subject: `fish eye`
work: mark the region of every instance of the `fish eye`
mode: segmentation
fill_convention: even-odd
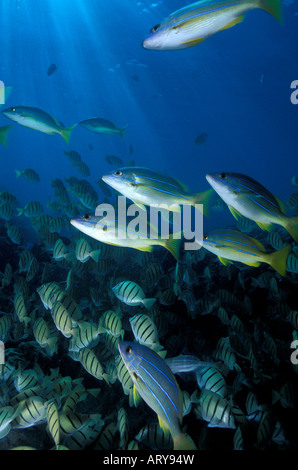
[[[83,217],[84,220],[89,220],[91,216],[89,215],[91,214],[87,214],[83,215]]]
[[[13,107],[9,109],[11,110],[9,111],[15,112],[15,108]]]
[[[226,179],[227,177],[226,173],[222,173],[219,175],[221,179]]]
[[[114,175],[115,176],[122,176],[123,172],[121,170],[117,170],[113,173]]]
[[[131,347],[129,346],[127,347],[125,352],[128,354],[130,354],[132,351]]]
[[[157,31],[160,26],[160,24],[158,24],[154,26],[151,30],[152,33],[155,33]]]
[[[207,240],[208,238],[208,234],[204,234],[203,237],[204,240]]]

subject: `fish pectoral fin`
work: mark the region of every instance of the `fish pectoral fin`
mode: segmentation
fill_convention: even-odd
[[[236,18],[230,22],[222,28],[221,28],[220,32],[221,31],[228,29],[241,22],[244,20],[244,15],[240,16]]]
[[[187,47],[191,47],[196,45],[204,41],[206,39],[204,38],[199,38],[197,39],[185,41],[181,44],[183,44]]]
[[[133,387],[133,398],[134,406],[137,407],[141,399],[141,397],[135,385]]]
[[[225,258],[219,257],[218,256],[219,261],[224,265],[227,266],[229,264],[233,264],[232,261],[229,260]]]
[[[141,209],[141,210],[146,212],[146,206],[141,202],[137,200],[133,200],[133,202],[137,207]]]
[[[152,252],[154,248],[151,244],[150,246],[139,247],[135,247],[137,250],[145,252]]]
[[[163,432],[165,436],[167,436],[169,432],[169,430],[165,423],[158,414],[158,417],[159,425]]]
[[[238,211],[233,207],[229,205],[228,206],[228,207],[230,211],[234,218],[238,221],[240,220],[242,216],[240,212]]]
[[[273,224],[264,223],[256,221],[257,225],[263,230],[269,231],[273,230]]]

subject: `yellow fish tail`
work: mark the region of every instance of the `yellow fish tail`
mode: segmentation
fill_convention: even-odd
[[[125,131],[128,125],[125,126],[119,130],[119,134],[122,139],[123,139]]]
[[[191,437],[181,432],[181,433],[174,437],[173,436],[174,446],[174,450],[197,450],[197,447],[193,441]]]
[[[283,24],[283,20],[282,1],[280,0],[260,0],[260,8],[266,11],[270,14],[282,24]]]
[[[61,131],[61,135],[63,139],[64,139],[67,144],[68,144],[71,136],[72,130],[73,132],[74,127],[76,127],[76,124],[72,126],[71,127],[62,129]]]
[[[269,254],[267,258],[267,262],[282,276],[286,276],[286,265],[288,256],[291,251],[292,247],[292,245],[288,245],[273,253]]]

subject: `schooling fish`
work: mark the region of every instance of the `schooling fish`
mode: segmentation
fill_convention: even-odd
[[[279,250],[272,253],[267,253],[265,247],[257,240],[241,232],[235,230],[225,229],[219,229],[203,235],[203,247],[209,251],[217,255],[220,261],[225,265],[226,265],[233,261],[237,261],[253,267],[259,267],[262,262],[267,263],[283,276],[286,276],[286,265],[288,256],[291,250],[292,246],[288,245]]]
[[[127,167],[116,170],[112,173],[102,176],[102,180],[110,186],[118,191],[126,197],[132,200],[137,205],[165,204],[171,206],[171,210],[176,211],[180,211],[180,205],[187,205],[204,204],[204,212],[207,216],[209,204],[213,191],[209,190],[194,194],[189,193],[185,185],[176,179],[165,174],[145,168],[139,167]]]
[[[6,147],[7,147],[8,135],[10,130],[12,126],[4,126],[0,127],[0,143]]]
[[[21,106],[17,106],[8,108],[2,111],[2,114],[9,119],[25,127],[42,132],[48,134],[58,134],[62,136],[66,143],[68,143],[72,132],[76,124],[68,128],[63,127],[56,119],[46,112],[38,108],[33,107]]]
[[[117,128],[115,124],[112,122],[102,118],[90,118],[92,119],[85,120],[80,122],[79,125],[83,127],[92,132],[99,134],[119,134],[122,139],[127,126],[127,125],[122,128]]]
[[[153,304],[156,300],[156,298],[146,298],[143,289],[136,283],[132,281],[123,281],[114,286],[112,289],[116,297],[121,301],[128,305],[133,306],[138,306],[143,305],[149,310]]]
[[[118,348],[124,363],[129,372],[134,384],[134,395],[136,398],[137,392],[141,396],[150,408],[157,413],[160,425],[164,431],[169,431],[174,441],[174,450],[193,450],[197,448],[191,438],[183,433],[181,429],[182,415],[182,393],[176,380],[175,377],[163,359],[155,352],[149,348],[133,342],[119,341]]]
[[[178,10],[173,13],[159,24],[153,27],[149,36],[143,43],[143,48],[154,50],[174,50],[187,48],[200,43],[209,37],[220,31],[230,28],[238,23],[242,22],[246,13],[250,10],[255,9],[262,9],[266,11],[279,21],[282,22],[282,7],[281,0],[201,0]]]
[[[238,220],[242,216],[246,217],[256,222],[261,229],[271,231],[274,224],[280,225],[286,229],[298,244],[298,217],[290,217],[285,215],[286,207],[284,203],[263,186],[251,177],[242,174],[234,173],[223,173],[206,174],[206,178],[209,183],[222,199],[225,201],[234,217]]]

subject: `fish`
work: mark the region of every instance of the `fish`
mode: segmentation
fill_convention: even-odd
[[[85,347],[93,347],[97,344],[99,340],[98,336],[99,336],[100,332],[97,327],[93,323],[81,320],[76,323],[77,328],[73,328],[73,333],[69,345],[69,351],[78,351]]]
[[[51,310],[52,317],[56,327],[66,338],[70,338],[73,335],[74,329],[77,325],[69,314],[68,310],[62,302],[56,301],[53,306]]]
[[[122,247],[131,248],[142,251],[151,252],[155,246],[161,246],[165,248],[173,255],[176,260],[179,258],[179,253],[181,240],[175,238],[170,234],[169,239],[155,238],[149,236],[152,225],[146,227],[146,232],[139,230],[137,239],[130,237],[129,222],[124,228],[120,227],[117,227],[117,220],[111,220],[98,216],[94,216],[90,214],[86,214],[75,219],[71,219],[70,222],[75,228],[98,241],[111,245]],[[114,224],[116,225],[114,230]]]
[[[99,380],[100,380],[104,379],[109,386],[109,375],[105,373],[95,353],[90,348],[84,347],[78,352],[78,354],[77,358],[85,369],[86,371]]]
[[[208,140],[208,134],[206,133],[202,133],[200,134],[195,138],[194,143],[198,145],[202,145],[204,143]]]
[[[203,419],[208,422],[208,427],[214,427],[234,429],[236,428],[235,420],[231,406],[227,400],[218,394],[212,391],[208,390],[203,390],[199,400],[200,402],[200,412]]]
[[[79,153],[75,150],[71,150],[69,151],[63,151],[64,155],[68,157],[71,162],[73,166],[77,166],[82,160],[82,159]]]
[[[46,406],[47,420],[49,431],[55,443],[56,447],[56,449],[58,449],[60,442],[60,424],[59,413],[57,405],[54,400],[50,400],[47,404]]]
[[[272,231],[274,224],[280,225],[289,232],[293,239],[298,243],[298,217],[290,217],[284,214],[287,209],[284,203],[261,184],[249,176],[237,173],[228,173],[223,172],[219,173],[206,174],[206,178],[209,183],[218,194],[227,204],[232,214],[237,220],[243,216],[256,222],[259,227],[263,230]]]
[[[112,336],[121,337],[122,340],[124,336],[124,329],[122,328],[122,324],[120,316],[115,312],[111,310],[108,310],[100,317],[98,325],[98,331],[103,333],[111,334]]]
[[[98,262],[101,253],[101,249],[93,250],[92,249],[90,245],[84,238],[80,238],[77,243],[76,245],[75,252],[76,259],[83,263],[87,262],[91,257],[95,262]]]
[[[14,303],[15,311],[20,322],[23,323],[23,321],[26,327],[31,320],[31,319],[28,315],[24,297],[22,293],[23,292],[17,292],[14,297]]]
[[[114,155],[107,155],[106,154],[105,159],[109,164],[117,166],[122,166],[123,164],[123,162],[121,158]]]
[[[123,138],[127,125],[121,128],[117,128],[115,124],[112,122],[103,118],[90,118],[92,119],[85,120],[78,123],[80,126],[92,132],[99,134],[107,134],[111,135],[115,134],[119,134],[121,138]]]
[[[165,204],[171,208],[169,209],[179,213],[181,209],[181,205],[188,205],[195,206],[195,204],[204,204],[204,214],[208,216],[211,197],[215,192],[209,190],[193,194],[189,193],[185,185],[176,179],[160,172],[141,167],[123,167],[111,173],[102,176],[103,181],[142,208],[155,204]]]
[[[1,126],[0,129],[0,142],[3,146],[7,147],[8,143],[8,136],[10,131],[13,126],[11,125],[7,126]]]
[[[18,412],[17,408],[16,411],[13,406],[4,406],[0,408],[0,439],[2,439],[6,437],[9,433],[11,429],[11,423],[16,417],[18,413]]]
[[[25,127],[42,132],[48,134],[59,134],[64,140],[68,145],[73,130],[77,124],[67,128],[61,125],[56,119],[46,112],[38,108],[33,107],[21,106],[14,106],[6,109],[2,111],[2,114],[9,119]]]
[[[22,237],[20,229],[16,226],[8,223],[8,222],[5,223],[5,227],[7,230],[7,235],[12,242],[17,245],[20,245],[22,242]]]
[[[143,443],[153,450],[168,450],[173,449],[173,441],[170,433],[165,434],[161,428],[158,423],[151,423],[145,425],[138,433],[135,437],[136,440]]]
[[[38,317],[34,323],[33,328],[33,334],[37,342],[41,348],[45,348],[50,357],[58,352],[58,337],[50,333],[50,329],[47,323],[43,317]]]
[[[224,229],[217,229],[203,235],[203,247],[209,251],[217,255],[222,264],[226,265],[234,261],[240,262],[253,267],[259,267],[261,263],[267,263],[273,268],[282,276],[286,276],[287,266],[287,259],[292,249],[292,245],[287,245],[279,250],[272,253],[267,253],[265,247],[257,240],[243,233],[236,230]]]
[[[60,261],[64,259],[68,261],[70,261],[74,259],[74,254],[70,251],[69,247],[66,246],[61,238],[58,238],[53,248],[53,257],[56,261]]]
[[[12,429],[24,429],[33,426],[37,423],[44,422],[46,418],[46,405],[42,397],[38,396],[34,396],[28,398],[21,401],[18,407],[18,414],[15,419],[11,423]]]
[[[22,171],[18,170],[14,170],[16,171],[16,178],[24,177],[27,181],[29,181],[33,183],[37,183],[40,182],[40,178],[37,172],[34,170],[30,168],[29,168]]]
[[[118,347],[123,361],[130,374],[134,384],[134,397],[138,393],[148,405],[158,416],[160,427],[165,431],[169,431],[173,439],[174,445],[174,450],[195,450],[197,448],[191,437],[182,432],[181,427],[183,406],[182,393],[177,382],[175,377],[163,359],[154,351],[147,347],[134,342],[120,341]]]
[[[52,64],[48,67],[47,71],[47,75],[50,76],[54,74],[58,69],[58,68],[56,64]]]
[[[43,212],[44,211],[43,207],[39,201],[32,201],[27,204],[26,204],[24,208],[17,208],[18,214],[18,216],[24,215],[29,218],[32,218],[40,216]]]
[[[150,316],[143,314],[138,314],[129,318],[130,323],[132,331],[136,341],[137,341],[142,345],[144,345],[156,351],[159,351],[164,348],[159,344],[157,327]]]
[[[157,298],[146,298],[143,289],[136,283],[132,281],[123,281],[114,286],[112,290],[116,297],[121,301],[130,306],[137,306],[141,305],[145,306],[148,311],[155,302]]]
[[[127,445],[129,433],[129,421],[128,416],[126,410],[122,407],[121,407],[118,412],[117,417],[117,421],[120,437],[120,449],[125,449]]]
[[[216,393],[224,398],[227,396],[227,385],[224,377],[219,370],[211,366],[205,367],[199,367],[196,373],[197,381],[200,389],[208,390]]]
[[[275,18],[281,23],[283,22],[282,5],[280,0],[238,0],[234,1],[220,0],[202,0],[186,6],[172,13],[159,24],[155,25],[151,30],[150,34],[143,42],[143,48],[153,50],[176,50],[188,48],[196,45],[218,32],[230,28],[243,21],[246,13],[253,9],[260,9],[264,10]]]

